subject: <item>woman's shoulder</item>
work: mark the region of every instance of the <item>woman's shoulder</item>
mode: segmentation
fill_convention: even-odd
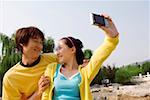
[[[45,71],[45,75],[48,76],[49,76],[51,72],[51,75],[53,72],[54,74],[58,65],[58,63],[57,62],[53,62],[51,63],[47,66]]]
[[[46,71],[55,71],[60,68],[61,64],[60,64],[56,62],[54,62],[50,63],[46,68]]]

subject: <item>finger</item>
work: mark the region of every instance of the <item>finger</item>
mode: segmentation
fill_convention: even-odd
[[[40,86],[44,80],[42,77],[41,77],[38,83]]]
[[[49,76],[44,76],[44,78],[49,78]]]
[[[42,92],[43,94],[43,90],[46,90],[44,89],[50,85],[50,82],[49,77],[45,76],[47,77],[43,76],[41,76],[41,77],[38,84],[38,91]],[[46,86],[46,87],[45,88],[45,86]]]
[[[43,81],[41,84],[41,87],[43,87],[51,82],[49,80],[45,80],[47,81]]]
[[[104,18],[108,19],[111,19],[109,15],[105,13],[103,13],[99,15],[106,17]]]
[[[39,85],[43,84],[42,83],[42,82],[47,81],[49,81],[50,80],[48,76],[41,76],[40,80],[39,81]]]
[[[45,77],[46,76],[42,75],[41,78]]]
[[[47,76],[43,76],[42,78],[43,82],[45,80],[49,80],[51,79]]]
[[[45,85],[44,87],[42,87],[41,91],[44,92],[49,86],[49,84]]]
[[[100,26],[98,27],[102,29],[102,30],[106,31],[108,29],[104,26]]]
[[[109,22],[113,20],[112,19],[108,14],[103,14],[105,13],[101,14],[101,16],[105,16],[103,17],[109,21]]]
[[[45,79],[49,79],[49,80],[51,79],[47,76],[43,78]]]
[[[40,78],[39,82],[38,80],[38,85],[40,85],[43,81],[44,80]]]
[[[100,15],[106,17],[110,16],[109,15],[105,13],[101,13]]]
[[[27,100],[27,96],[26,98],[25,94],[22,94],[21,96],[21,100]]]
[[[50,81],[49,77],[45,78],[44,78],[42,82],[46,82],[44,83],[50,82]]]

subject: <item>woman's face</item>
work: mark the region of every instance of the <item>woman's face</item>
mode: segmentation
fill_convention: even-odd
[[[58,47],[56,49],[56,53],[58,57],[59,63],[64,64],[62,63],[67,63],[74,54],[73,46],[72,48],[70,48],[65,44],[65,40],[59,40],[58,43]]]

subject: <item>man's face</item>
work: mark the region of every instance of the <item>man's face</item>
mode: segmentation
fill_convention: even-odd
[[[43,42],[41,38],[30,38],[27,45],[23,45],[23,55],[32,59],[37,59],[39,56],[42,50],[43,46]]]
[[[83,61],[83,64],[81,65],[85,66],[89,63],[90,59],[85,58]]]

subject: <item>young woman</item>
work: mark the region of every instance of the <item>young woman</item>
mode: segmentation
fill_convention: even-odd
[[[92,100],[92,96],[90,90],[90,84],[93,79],[98,72],[101,66],[104,61],[111,53],[115,48],[118,43],[118,34],[119,34],[115,26],[109,16],[103,16],[108,19],[109,26],[108,27],[100,26],[99,27],[105,31],[106,37],[103,44],[99,47],[97,49],[92,56],[90,61],[87,66],[83,67],[82,66],[84,56],[82,50],[83,45],[81,41],[72,37],[65,37],[59,40],[57,50],[56,48],[56,52],[60,64],[56,63],[53,63],[49,64],[45,72],[45,76],[48,76],[50,79],[50,85],[44,92],[42,96],[42,100],[88,100]],[[42,84],[39,84],[39,89],[43,90],[42,89]],[[40,80],[43,84],[48,80]]]

